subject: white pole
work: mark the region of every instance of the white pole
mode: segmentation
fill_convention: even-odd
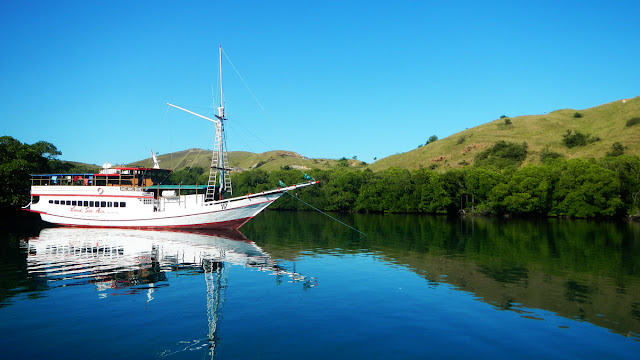
[[[223,117],[224,119],[224,110],[223,89],[222,68],[222,49],[220,44],[219,46],[219,67],[220,89],[220,105],[218,109],[218,117],[222,120]]]

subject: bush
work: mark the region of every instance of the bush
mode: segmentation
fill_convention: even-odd
[[[547,145],[541,152],[540,157],[541,162],[544,163],[549,160],[555,159],[564,157],[563,156],[563,155],[557,152],[551,151]]]
[[[640,117],[635,117],[630,119],[629,119],[626,124],[626,127],[629,127],[640,123]]]
[[[491,147],[477,154],[475,158],[475,166],[490,166],[500,168],[504,168],[508,166],[519,166],[524,160],[526,158],[528,145],[526,143],[520,144],[503,141],[498,141]]]
[[[504,124],[507,125],[511,125],[512,123],[512,122],[509,118],[505,118],[504,120]]]
[[[573,116],[575,118],[582,118],[583,116],[584,115],[578,112],[575,112]]]
[[[607,152],[606,156],[610,157],[619,156],[624,154],[624,147],[620,142],[616,142],[612,144],[612,148],[611,151]]]
[[[563,142],[568,148],[572,148],[578,146],[584,146],[590,143],[595,142],[601,139],[598,137],[592,137],[588,134],[583,134],[576,130],[572,131],[573,130],[567,130],[567,133],[563,137]]]

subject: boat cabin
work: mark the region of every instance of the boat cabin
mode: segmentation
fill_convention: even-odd
[[[49,174],[41,174],[31,175],[31,186],[53,186],[58,185],[71,186],[75,185],[80,186],[120,186],[143,187],[150,187],[165,182],[171,171],[172,170],[166,169],[128,167],[114,167],[116,168],[103,169],[98,173]]]

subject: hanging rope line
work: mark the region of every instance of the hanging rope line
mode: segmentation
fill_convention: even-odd
[[[341,224],[357,232],[366,237],[368,236],[367,234],[362,232],[355,228],[337,219],[317,208],[308,203],[287,191],[285,193],[291,196],[306,205],[320,213]]]
[[[228,56],[223,49],[222,52],[229,63],[243,84],[252,96],[258,105],[265,115],[265,116],[271,123],[274,128],[278,130],[279,135],[286,144],[289,149],[293,148],[286,139],[283,134],[284,133],[275,121],[271,117],[264,107],[255,94],[248,85],[242,76]],[[305,167],[300,158],[296,157],[297,161],[302,168]],[[258,138],[264,144],[273,151],[273,149],[267,144],[262,141]],[[298,169],[299,170],[306,176],[302,170]]]

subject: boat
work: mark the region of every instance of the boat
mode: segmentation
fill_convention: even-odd
[[[224,126],[226,119],[222,89],[222,76],[220,75],[220,105],[213,119],[172,104],[167,105],[212,122],[216,129],[208,182],[206,185],[175,185],[165,184],[171,169],[161,169],[152,150],[153,167],[114,167],[107,163],[96,173],[36,174],[31,175],[31,202],[23,209],[39,214],[43,221],[63,226],[150,229],[216,229],[237,230],[288,191],[305,187],[318,183],[306,174],[304,182],[288,186],[281,183],[280,187],[258,193],[234,196],[232,187]],[[220,73],[222,75],[222,48],[219,47]]]

